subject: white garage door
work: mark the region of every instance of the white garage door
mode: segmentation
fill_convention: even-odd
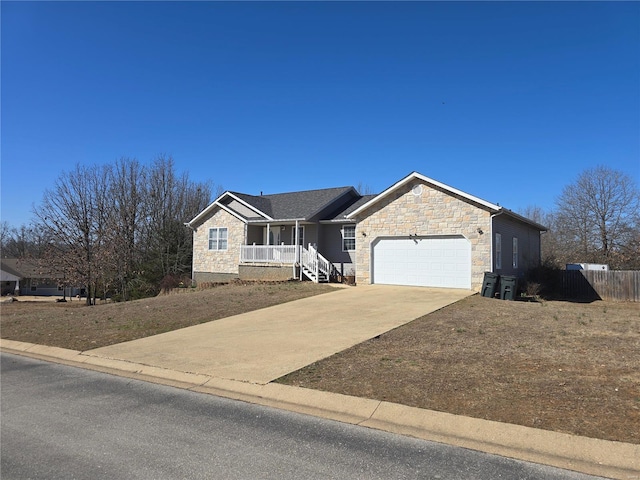
[[[377,240],[373,247],[373,260],[372,283],[402,285],[459,288],[471,289],[471,249],[470,242],[463,237],[427,237],[411,239],[407,238],[385,238]]]

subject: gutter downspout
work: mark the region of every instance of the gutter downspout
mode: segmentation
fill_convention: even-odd
[[[490,220],[491,224],[490,225],[490,230],[491,252],[491,266],[490,271],[495,274],[494,269],[495,262],[494,253],[494,231],[493,233],[494,227],[494,218],[504,213],[504,210],[501,209],[500,211],[496,213],[491,215]]]
[[[194,268],[193,247],[193,238],[192,241],[192,265],[191,282],[191,286],[195,286],[194,272]],[[188,228],[195,234],[196,230],[196,229],[191,226],[190,222],[186,222],[182,224]]]

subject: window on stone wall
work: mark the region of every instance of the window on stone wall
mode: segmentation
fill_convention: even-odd
[[[227,246],[228,230],[226,227],[217,227],[209,229],[209,250],[227,250]]]

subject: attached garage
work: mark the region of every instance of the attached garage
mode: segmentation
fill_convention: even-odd
[[[378,238],[373,242],[371,251],[372,283],[381,284],[471,289],[471,243],[464,236],[455,236],[432,236],[394,237]]]

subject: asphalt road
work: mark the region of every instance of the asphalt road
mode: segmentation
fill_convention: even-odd
[[[3,480],[20,479],[277,479],[547,479],[582,480],[595,478],[571,472],[364,428],[172,388],[6,354],[1,354],[1,375],[0,476]]]

